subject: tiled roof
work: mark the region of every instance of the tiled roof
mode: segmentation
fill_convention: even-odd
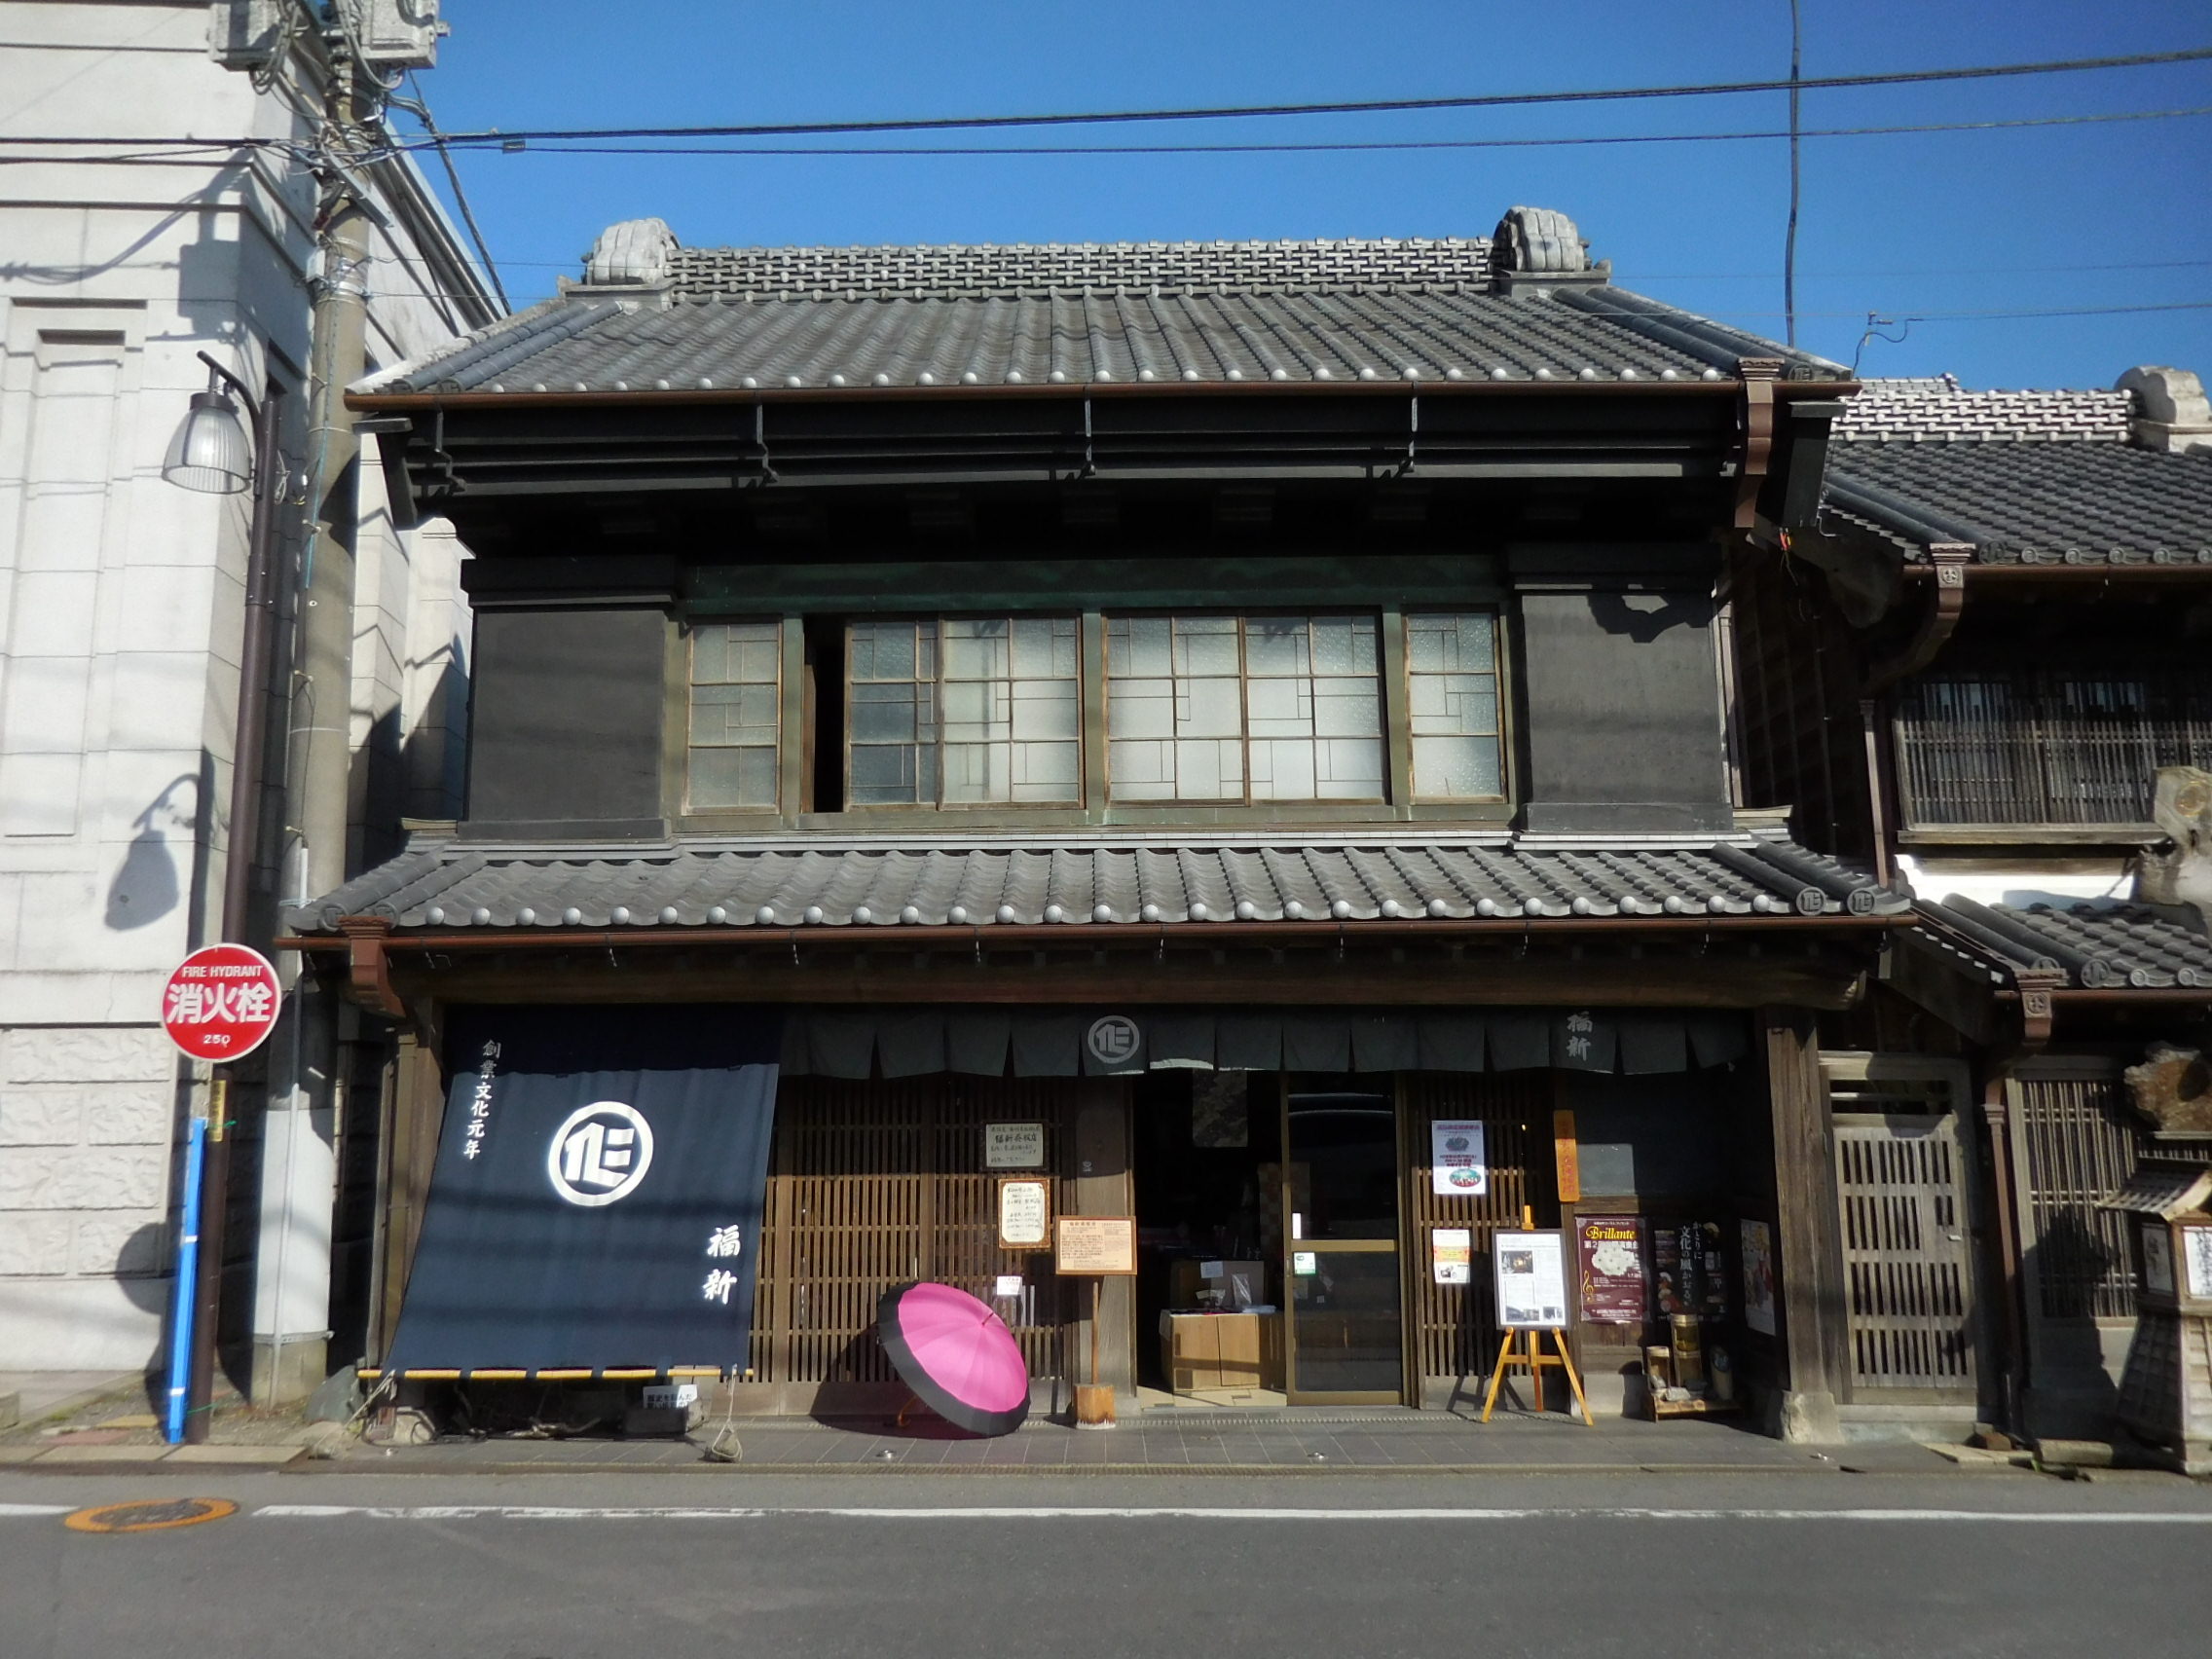
[[[2205,988],[2212,1001],[2212,942],[2203,932],[2147,905],[2081,903],[2062,908],[2045,904],[2022,907],[1985,905],[1954,894],[1931,913],[1970,939],[1980,951],[2011,967],[2059,969],[2075,988]]]
[[[1909,901],[1799,847],[1744,836],[1701,846],[1525,847],[1498,835],[1485,839],[1160,843],[937,840],[841,845],[830,837],[585,854],[550,846],[493,848],[448,841],[413,849],[289,916],[295,928],[328,932],[345,916],[383,917],[400,928],[883,928],[916,925],[1268,922],[1420,918],[1902,913]]]
[[[1487,241],[1450,240],[1309,242],[670,250],[664,284],[580,286],[416,361],[396,365],[354,385],[355,393],[805,390],[1160,383],[1723,380],[1745,356],[1781,359],[1789,379],[1847,379],[1840,366],[1589,278],[1493,292]]]
[[[1934,442],[2098,440],[2122,443],[2128,438],[2133,400],[2128,392],[2095,389],[1968,391],[1947,376],[1933,380],[1866,380],[1832,425],[1832,435],[1848,442]]]
[[[667,255],[669,279],[677,295],[693,298],[997,297],[1134,287],[1180,293],[1294,288],[1309,292],[1444,285],[1487,287],[1492,277],[1489,239],[1438,239],[1115,243],[674,248]]]
[[[1971,543],[1982,563],[2037,565],[2212,565],[2212,457],[2150,451],[2112,441],[1853,442],[1830,450],[1826,510],[1884,536],[1916,556],[1935,540]]]

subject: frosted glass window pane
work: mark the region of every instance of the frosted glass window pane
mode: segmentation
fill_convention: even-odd
[[[781,625],[774,622],[703,624],[692,630],[690,641],[690,688],[687,722],[686,802],[691,809],[772,808],[777,804],[777,758],[780,736],[779,675]]]
[[[1108,757],[1111,790],[1116,798],[1137,800],[1166,799],[1173,798],[1172,744],[1159,741],[1117,741],[1109,743]]]
[[[858,805],[1078,799],[1080,793],[1080,632],[1074,618],[981,618],[855,623],[850,632],[849,739],[852,745],[852,802]],[[1052,752],[1036,766],[1016,749],[1017,741],[1044,741]]]
[[[1237,737],[1240,733],[1242,713],[1239,683],[1234,680],[1194,679],[1180,682],[1176,703],[1176,732],[1181,737]]]
[[[1122,799],[1164,799],[1151,768],[1121,753],[1134,739],[1174,735],[1172,797],[1197,800],[1376,799],[1382,795],[1379,622],[1369,615],[1177,616],[1164,624],[1172,674],[1164,677],[1145,660],[1161,639],[1160,618],[1109,618],[1109,729],[1115,741],[1112,789]],[[1328,776],[1328,742],[1354,739],[1335,779]],[[1172,724],[1161,720],[1163,692],[1172,694]]]
[[[1171,645],[1172,626],[1168,618],[1160,617],[1113,618],[1108,630],[1110,673],[1116,676],[1165,676],[1173,672]]]
[[[1181,741],[1176,744],[1176,794],[1183,799],[1235,798],[1242,794],[1240,745],[1234,741]]]
[[[1115,680],[1109,688],[1108,709],[1109,734],[1115,738],[1170,737],[1174,731],[1175,701],[1171,680]]]
[[[1496,796],[1503,792],[1498,745],[1494,739],[1480,737],[1416,737],[1413,741],[1416,792],[1429,797],[1464,797]]]
[[[1253,799],[1307,800],[1315,798],[1315,745],[1310,741],[1256,741],[1251,744],[1251,792]]]
[[[1410,615],[1407,619],[1409,693],[1417,796],[1428,798],[1499,797],[1503,791],[1494,617],[1482,613]]]
[[[1302,676],[1309,672],[1308,629],[1306,618],[1253,618],[1247,625],[1246,647],[1247,672],[1254,677]]]
[[[1073,681],[1016,681],[1012,687],[1011,731],[1016,740],[1061,739],[1074,740],[1080,736],[1080,703]]]
[[[1379,735],[1382,728],[1381,690],[1374,680],[1332,679],[1315,682],[1312,698],[1314,733],[1327,737],[1366,737]]]

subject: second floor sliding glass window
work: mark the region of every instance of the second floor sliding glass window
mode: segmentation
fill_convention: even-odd
[[[853,806],[1077,802],[1081,792],[1081,711],[1078,623],[1072,618],[948,618],[934,620],[855,622],[848,631],[849,797]]]
[[[1108,620],[1108,761],[1111,794],[1117,801],[1378,801],[1383,797],[1383,749],[1377,621],[1356,615],[1119,616]]]
[[[775,621],[700,625],[691,635],[686,797],[691,811],[772,808],[778,804],[778,764],[781,629]]]
[[[1499,799],[1504,792],[1495,617],[1479,613],[1416,613],[1406,616],[1408,687],[1415,797],[1425,800]]]

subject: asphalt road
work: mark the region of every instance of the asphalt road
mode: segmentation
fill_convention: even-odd
[[[2030,1476],[1895,1477],[1209,1478],[748,1477],[704,1477],[0,1478],[0,1654],[9,1659],[95,1659],[133,1654],[505,1659],[728,1659],[729,1655],[1073,1656],[1562,1656],[1907,1655],[2203,1655],[2212,1619],[2212,1490],[2165,1477],[2124,1475],[2075,1486]],[[64,1529],[66,1508],[193,1493],[238,1501],[231,1519],[164,1531],[96,1537]]]

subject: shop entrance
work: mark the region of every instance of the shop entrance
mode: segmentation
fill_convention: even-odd
[[[1399,1195],[1401,1184],[1397,1105],[1393,1078],[1369,1076],[1292,1077],[1283,1092],[1283,1175],[1286,1395],[1291,1404],[1399,1403],[1404,1396],[1402,1290],[1399,1258]]]

